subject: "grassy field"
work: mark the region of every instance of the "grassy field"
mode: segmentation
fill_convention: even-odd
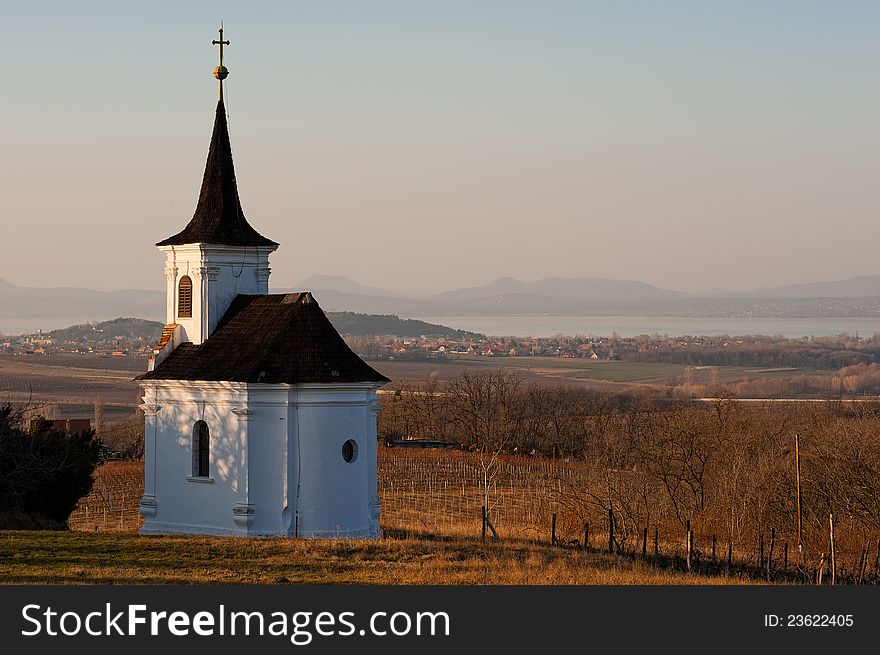
[[[819,371],[790,368],[729,367],[689,366],[681,364],[598,360],[552,357],[490,357],[468,356],[452,360],[459,368],[476,367],[487,367],[504,368],[547,378],[587,381],[644,384],[657,384],[680,383],[687,373],[693,381],[707,383],[716,375],[721,383],[737,382],[745,379],[788,378],[803,374],[816,375],[831,375],[832,371]]]
[[[609,536],[601,523],[593,523],[590,551],[570,547],[583,535],[583,518],[568,507],[561,492],[582,472],[577,464],[520,457],[502,458],[489,494],[492,519],[502,540],[482,544],[479,538],[482,496],[478,458],[471,453],[383,448],[379,460],[379,489],[382,500],[382,526],[387,537],[379,542],[314,541],[177,537],[137,537],[136,530],[142,524],[137,505],[143,490],[143,462],[112,462],[98,468],[94,487],[69,519],[73,533],[0,533],[0,578],[22,581],[105,582],[184,582],[193,580],[270,583],[282,579],[299,582],[450,584],[714,584],[722,581],[745,582],[748,570],[735,567],[731,578],[715,575],[684,575],[667,558],[681,558],[681,545],[661,540],[660,551],[664,561],[658,570],[640,558],[641,546],[625,539],[617,544],[626,554],[612,557],[603,552]],[[558,510],[557,536],[563,547],[550,547],[549,516]],[[748,560],[747,553],[736,551],[735,564]],[[168,568],[162,561],[170,557],[176,564]]]
[[[478,368],[502,368],[511,370],[530,376],[574,380],[633,383],[664,383],[672,376],[682,375],[685,369],[684,365],[656,363],[630,362],[551,357],[499,357],[463,356],[450,361],[450,365],[457,365],[459,369]]]
[[[0,532],[0,581],[6,584],[183,584],[187,583],[328,584],[725,584],[744,582],[735,578],[707,577],[653,569],[641,561],[523,541],[509,540],[485,545],[473,538],[388,533],[381,541],[361,541],[196,537],[144,537],[132,531],[102,532],[5,532]]]
[[[394,381],[403,380],[423,380],[432,378],[442,382],[468,372],[502,369],[513,371],[530,382],[545,382],[574,385],[583,388],[618,390],[630,384],[664,384],[673,377],[682,374],[684,366],[648,363],[600,361],[536,357],[491,357],[471,356],[439,361],[370,361],[369,364]]]
[[[9,584],[178,584],[182,583],[433,584],[702,584],[747,583],[748,579],[699,576],[655,568],[637,558],[612,556],[599,552],[549,546],[546,540],[535,539],[536,530],[516,530],[500,515],[499,531],[504,539],[483,544],[479,538],[480,524],[477,511],[450,514],[421,478],[413,488],[389,489],[387,478],[410,472],[400,468],[410,463],[424,472],[430,462],[426,452],[391,454],[381,460],[384,539],[377,541],[262,539],[137,535],[136,528],[142,523],[136,509],[143,487],[143,462],[113,462],[99,467],[96,484],[71,517],[69,532],[0,531],[0,581]],[[478,490],[467,484],[468,507],[479,505]],[[452,494],[445,498],[462,510],[461,500]]]

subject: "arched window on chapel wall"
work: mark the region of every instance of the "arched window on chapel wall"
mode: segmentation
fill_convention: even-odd
[[[193,425],[192,448],[192,477],[209,477],[209,450],[210,446],[209,429],[205,421],[199,420]]]

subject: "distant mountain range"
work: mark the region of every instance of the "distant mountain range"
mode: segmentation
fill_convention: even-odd
[[[326,310],[397,314],[403,316],[478,316],[541,315],[639,315],[697,317],[792,317],[865,316],[876,317],[880,299],[880,275],[859,277],[838,281],[791,285],[740,293],[691,294],[657,287],[640,281],[627,281],[598,278],[545,278],[531,282],[524,282],[511,277],[500,278],[485,285],[450,290],[427,296],[383,293],[381,289],[366,287],[371,293],[359,293],[352,290],[362,286],[346,277],[317,276],[303,281],[299,288],[310,288]]]
[[[644,282],[615,280],[599,278],[545,278],[532,282],[525,282],[505,276],[483,286],[465,288],[438,293],[429,298],[435,301],[470,301],[509,295],[542,297],[573,300],[651,300],[663,298],[680,298],[688,294],[658,288]]]
[[[414,300],[447,301],[464,301],[486,299],[509,295],[529,295],[556,298],[588,300],[648,300],[685,298],[862,298],[880,295],[880,275],[854,277],[842,280],[794,284],[743,292],[688,293],[660,288],[641,281],[631,281],[602,278],[569,278],[547,277],[529,283],[510,277],[499,278],[485,285],[460,288],[429,295],[399,293],[360,284],[345,276],[316,275],[305,279],[296,288],[326,291],[349,295],[365,295]]]
[[[363,285],[346,276],[330,275],[315,275],[304,279],[298,285],[297,290],[325,289],[349,294],[396,297],[401,295],[394,292],[379,288]]]
[[[838,281],[794,284],[768,289],[762,289],[750,295],[757,297],[796,298],[848,298],[867,297],[880,295],[880,275],[854,277]]]
[[[105,292],[75,287],[61,287],[45,288],[16,286],[0,278],[0,318],[40,318],[63,317],[91,319],[92,318],[108,318],[118,316],[138,316],[152,319],[164,316],[164,292],[149,290],[125,289]]]
[[[370,314],[390,314],[407,317],[419,316],[587,315],[631,315],[705,316],[760,315],[810,317],[815,316],[876,316],[880,293],[880,275],[857,277],[839,281],[796,284],[744,293],[690,294],[656,287],[644,282],[595,278],[543,278],[529,283],[506,276],[482,286],[460,288],[429,295],[404,294],[361,284],[345,276],[318,275],[307,278],[293,289],[272,289],[273,292],[311,290],[325,311]],[[40,288],[18,286],[0,279],[0,319],[45,318],[61,317],[88,320],[102,320],[117,316],[137,316],[158,321],[164,317],[165,292],[149,290],[121,290],[105,292],[73,287]]]

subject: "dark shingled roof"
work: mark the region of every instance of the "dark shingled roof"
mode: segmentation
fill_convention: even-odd
[[[240,246],[277,246],[277,243],[259,234],[247,221],[242,210],[238,194],[224,105],[221,98],[217,106],[214,127],[198,202],[193,218],[181,232],[156,244],[157,246],[205,243]]]
[[[214,333],[202,344],[185,343],[180,345],[154,370],[141,375],[138,379],[225,381],[256,383],[322,383],[387,382],[387,378],[372,368],[351,350],[330,322],[310,293],[237,295]]]

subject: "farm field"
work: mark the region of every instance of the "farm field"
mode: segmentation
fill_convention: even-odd
[[[433,378],[442,382],[467,372],[503,369],[515,372],[531,382],[546,382],[575,385],[581,388],[618,391],[634,385],[662,386],[681,383],[687,379],[694,383],[708,383],[716,381],[725,384],[734,383],[749,379],[784,379],[802,375],[829,376],[834,372],[808,369],[780,368],[687,366],[676,364],[539,357],[490,357],[470,356],[440,361],[369,361],[372,366],[396,382],[402,380],[422,380]]]
[[[392,380],[392,384],[406,380],[422,380],[433,378],[443,382],[469,371],[481,371],[503,369],[513,371],[527,381],[571,385],[586,389],[618,391],[634,386],[659,386],[682,382],[686,375],[694,383],[708,383],[714,375],[721,383],[732,383],[747,379],[785,378],[807,373],[811,375],[830,375],[830,372],[732,367],[686,367],[682,365],[644,362],[628,362],[540,357],[464,357],[459,359],[440,361],[370,361],[371,365]],[[145,359],[137,357],[115,358],[83,354],[64,353],[50,356],[26,356],[0,355],[0,403],[57,405],[60,418],[93,418],[93,403],[100,398],[104,403],[107,420],[123,419],[135,412],[139,390],[134,378],[146,369]]]
[[[121,420],[133,414],[138,401],[139,388],[133,379],[146,369],[146,363],[140,358],[116,358],[71,354],[44,356],[17,356],[2,354],[0,358],[0,404],[9,402],[18,405],[54,405],[58,411],[58,418],[94,418],[94,402],[103,399],[106,420]],[[448,380],[469,370],[484,370],[493,362],[397,362],[381,361],[369,363],[394,382],[405,380],[421,380],[432,377],[441,381]],[[621,388],[621,383],[604,380],[579,379],[559,375],[560,371],[545,369],[532,371],[525,367],[518,367],[517,372],[528,380],[572,384],[587,388]],[[141,364],[142,368],[129,368]]]
[[[495,358],[470,356],[454,360],[461,365],[490,366],[520,371],[524,370],[545,376],[559,376],[580,380],[591,380],[624,383],[655,384],[665,384],[682,378],[687,372],[695,382],[708,382],[716,370],[720,382],[736,382],[748,378],[768,378],[791,377],[803,374],[818,375],[830,375],[831,371],[819,371],[789,368],[727,367],[695,366],[663,363],[598,360],[548,357],[511,357]]]
[[[95,400],[103,399],[106,418],[113,420],[129,416],[135,412],[139,389],[133,378],[141,372],[115,368],[101,369],[95,364],[113,362],[108,358],[82,356],[81,364],[92,364],[92,366],[73,366],[48,363],[55,360],[48,358],[0,355],[0,404],[8,402],[19,405],[31,405],[50,404],[58,406],[59,418],[92,418]]]
[[[92,353],[54,352],[49,354],[22,355],[0,354],[0,367],[16,362],[22,362],[55,368],[94,369],[105,371],[122,371],[131,372],[133,376],[147,369],[147,357],[131,353],[120,356]]]
[[[367,361],[371,366],[391,379],[390,387],[402,382],[420,382],[430,379],[435,380],[442,384],[463,374],[505,369],[503,362],[497,361],[491,362],[459,360],[442,361],[396,361],[392,362],[384,361]],[[526,367],[508,368],[515,372],[517,376],[523,378],[526,382],[570,386],[598,391],[619,392],[631,387],[633,383],[625,383],[599,379],[578,378],[563,374],[567,372],[543,368],[533,369]]]

